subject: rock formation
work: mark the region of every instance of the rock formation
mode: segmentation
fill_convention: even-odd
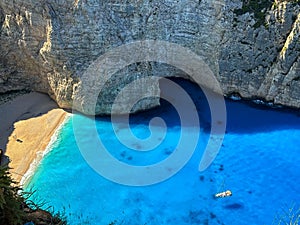
[[[292,107],[300,108],[300,43],[299,39],[300,29],[300,5],[298,0],[285,1],[281,0],[272,1],[268,0],[257,1],[251,0],[188,0],[184,1],[170,0],[121,1],[77,0],[30,0],[26,1],[16,0],[2,0],[0,4],[0,93],[16,90],[32,90],[48,93],[61,107],[72,108],[74,95],[81,84],[83,75],[92,63],[106,52],[120,45],[138,40],[161,40],[175,43],[188,48],[203,58],[217,77],[225,95],[238,94],[244,98],[256,98]],[[183,72],[169,65],[155,62],[134,63],[119,71],[110,79],[105,88],[99,95],[96,110],[97,114],[109,113],[113,101],[117,94],[126,84],[135,79],[154,75],[163,76],[186,76]],[[157,93],[159,86],[158,82],[150,88],[146,83],[141,82],[130,91],[131,95],[143,91]],[[133,111],[143,110],[160,104],[155,97],[138,102]],[[89,114],[92,113],[79,105],[74,108]],[[124,103],[130,96],[124,96]],[[82,105],[85,100],[82,96]]]

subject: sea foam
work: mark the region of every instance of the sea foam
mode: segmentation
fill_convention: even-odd
[[[45,150],[38,151],[36,154],[36,158],[34,160],[30,165],[28,170],[26,172],[22,177],[20,183],[21,186],[25,186],[30,180],[34,174],[36,170],[40,164],[42,160],[53,148],[60,134],[61,130],[64,126],[69,120],[72,116],[71,114],[67,114],[65,117],[64,121],[57,127],[54,133],[51,137],[49,142],[45,149]]]

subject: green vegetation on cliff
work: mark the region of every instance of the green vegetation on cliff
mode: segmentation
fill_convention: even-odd
[[[67,223],[60,219],[59,215],[52,216],[49,212],[42,210],[31,202],[28,201],[27,198],[20,194],[22,190],[14,180],[12,179],[7,166],[0,166],[0,224],[11,225],[22,225],[28,222],[31,222],[36,225],[40,225],[44,224],[51,225],[64,225]],[[25,193],[25,196],[29,194],[31,193]],[[34,206],[34,210],[33,208],[28,206]]]
[[[252,0],[244,0],[242,1],[243,3],[242,8],[240,9],[235,10],[235,14],[237,15],[241,15],[247,13],[247,12],[252,13],[253,13],[255,18],[256,22],[254,26],[256,28],[260,27],[260,26],[265,24],[265,22],[266,12],[272,8],[272,6],[276,7],[279,3],[286,2],[300,5],[300,0]]]
[[[12,179],[8,171],[7,167],[1,167],[0,170],[0,210],[1,208],[0,214],[0,218],[1,224],[21,224],[25,215],[24,211],[22,210],[24,201],[24,198],[20,195],[17,193],[21,190]]]

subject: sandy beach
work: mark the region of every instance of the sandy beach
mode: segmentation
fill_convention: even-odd
[[[59,109],[55,102],[46,95],[41,93],[31,93],[19,96],[8,102],[0,105],[0,149],[4,150],[5,155],[9,157],[12,176],[18,182],[20,182],[23,176],[28,170],[33,162],[40,159],[43,152],[46,148],[57,128],[64,122],[67,117],[68,113],[61,109]]]

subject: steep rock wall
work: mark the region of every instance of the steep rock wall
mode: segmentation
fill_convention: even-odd
[[[61,107],[72,108],[74,94],[81,83],[81,77],[89,66],[101,55],[113,48],[132,41],[149,39],[169,41],[188,48],[202,57],[217,77],[225,95],[238,94],[245,98],[258,98],[287,106],[300,107],[299,40],[299,3],[279,1],[267,6],[263,5],[258,13],[244,9],[249,1],[233,0],[206,0],[198,1],[194,0],[178,1],[171,0],[155,1],[135,1],[59,0],[51,1],[41,0],[37,1],[5,0],[0,2],[0,93],[15,90],[29,89],[48,93]],[[151,62],[134,64],[120,71],[113,77],[99,96],[96,113],[109,113],[111,105],[119,90],[129,82],[139,77],[145,77],[153,75],[164,76],[187,76],[173,66]],[[159,89],[158,83],[150,87],[145,83],[141,83],[130,90],[132,94],[144,91],[156,94]],[[144,110],[160,103],[154,98],[141,101],[132,111]],[[88,113],[93,113],[79,106],[75,108]],[[124,96],[124,104],[132,96]]]
[[[220,60],[221,82],[223,86],[224,93],[228,94],[233,93],[237,93],[246,98],[258,98],[275,103],[299,108],[300,104],[299,91],[300,85],[299,81],[300,73],[299,55],[300,51],[299,32],[300,25],[299,2],[274,1],[270,8],[259,8],[260,18],[256,18],[254,12],[236,13],[237,9],[232,5],[231,13],[227,14],[226,21],[231,21],[229,27],[226,31],[223,41]],[[246,7],[241,5],[239,9]],[[259,2],[257,1],[247,1],[250,2]],[[259,1],[262,2],[271,2],[269,1]]]

